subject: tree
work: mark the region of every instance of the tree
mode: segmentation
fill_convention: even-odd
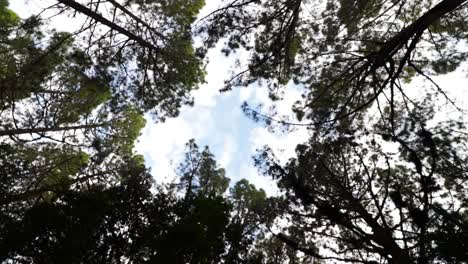
[[[464,127],[462,123],[437,124],[430,132],[423,124],[423,119],[413,119],[408,116],[400,116],[396,123],[400,126],[408,128],[396,136],[377,131],[372,134],[349,137],[341,136],[334,140],[320,141],[312,139],[306,144],[297,146],[297,158],[291,159],[286,166],[280,166],[268,149],[256,158],[258,163],[267,175],[272,175],[279,180],[279,186],[287,192],[286,199],[289,203],[289,213],[294,219],[289,225],[296,227],[300,226],[303,232],[309,233],[315,244],[311,249],[283,234],[277,235],[284,243],[318,259],[336,259],[344,262],[427,263],[439,262],[446,263],[463,263],[467,257],[457,245],[464,245],[467,219],[465,212],[467,196],[463,186],[466,182],[465,153],[466,136],[461,134],[450,134],[450,127],[457,126]],[[450,244],[453,249],[449,254],[445,248],[448,237],[459,237],[456,245]],[[390,142],[399,151],[388,150],[389,146],[385,146],[385,141]],[[312,248],[326,249],[332,253],[324,255]],[[445,222],[449,223],[451,230],[447,229]],[[427,111],[425,117],[431,118]]]
[[[130,221],[121,215],[112,215],[106,208],[119,203],[123,194],[121,190],[129,181],[128,176],[133,173],[142,177],[142,158],[134,155],[133,150],[134,143],[145,124],[141,111],[130,105],[115,105],[106,76],[92,73],[93,63],[83,50],[75,45],[70,33],[52,32],[47,38],[41,21],[34,17],[22,21],[9,9],[6,0],[0,3],[1,46],[0,57],[1,100],[0,147],[0,213],[1,221],[0,242],[2,249],[0,256],[1,262],[66,263],[86,262],[86,258],[111,262],[113,253],[103,248],[121,247],[118,243],[129,242],[122,236],[118,242],[107,235],[118,236],[118,221]],[[130,205],[120,205],[114,214],[128,212]],[[116,223],[106,223],[106,216]],[[140,194],[147,195],[149,190]]]
[[[108,77],[113,94],[122,102],[131,101],[143,110],[152,112],[157,119],[176,116],[181,105],[194,103],[189,94],[205,78],[201,58],[196,53],[192,45],[190,26],[195,19],[198,12],[204,4],[203,0],[191,1],[129,1],[123,2],[114,0],[103,2],[67,0],[59,0],[58,4],[43,10],[60,14],[64,13],[70,16],[80,14],[83,19],[83,25],[79,30],[72,32],[71,36],[84,37],[84,42],[77,41],[78,45],[83,47],[89,57],[93,59],[93,67],[95,71]]]
[[[0,0],[0,118],[0,258],[1,262],[64,263],[336,263],[467,263],[468,230],[466,122],[448,118],[441,120],[435,117],[441,99],[446,99],[449,107],[460,110],[444,89],[432,78],[455,70],[466,61],[467,0],[448,0],[415,2],[402,0],[329,0],[318,3],[308,0],[231,0],[191,27],[204,1],[86,1],[62,0],[41,12],[83,17],[82,28],[70,33],[47,31],[42,15],[21,20]],[[292,106],[298,123],[279,120],[245,104],[242,109],[255,120],[309,128],[311,137],[296,147],[296,156],[285,163],[278,161],[267,146],[254,160],[262,173],[277,180],[282,193],[277,198],[267,198],[264,191],[243,180],[233,185],[226,194],[230,181],[207,147],[201,151],[194,140],[188,141],[185,158],[177,168],[179,180],[175,185],[153,184],[141,158],[133,152],[134,143],[145,122],[142,114],[150,110],[158,120],[177,115],[180,105],[193,103],[188,92],[204,79],[203,59],[208,49],[222,39],[227,42],[223,52],[228,56],[238,49],[248,50],[251,56],[245,68],[226,82],[226,89],[258,83],[268,85],[272,99],[277,100],[293,83],[303,88],[303,99]],[[414,78],[425,79],[432,88],[412,96],[408,90]],[[194,49],[192,43],[193,31],[208,48]]]
[[[173,193],[152,195],[149,175],[143,165],[143,158],[134,154],[134,144],[145,124],[142,111],[152,110],[158,119],[176,115],[181,104],[191,102],[188,94],[203,78],[202,64],[192,47],[189,26],[201,6],[199,1],[166,3],[150,3],[136,1],[124,6],[114,1],[108,1],[114,8],[114,17],[122,12],[112,23],[100,14],[99,3],[93,10],[75,1],[60,1],[68,6],[55,5],[44,12],[57,8],[60,13],[71,8],[88,16],[80,30],[72,33],[49,31],[41,15],[22,20],[8,8],[8,1],[0,1],[0,83],[1,88],[0,123],[0,226],[1,262],[60,263],[122,263],[129,259],[139,262],[146,261],[162,254],[161,248],[146,250],[149,233],[152,237],[150,241],[164,240],[165,236],[173,237],[186,224],[202,219],[217,232],[206,233],[203,225],[198,226],[197,235],[207,237],[206,247],[188,256],[201,261],[217,254],[210,244],[218,235],[216,225],[223,227],[223,221],[212,222],[207,213],[213,204],[219,206],[220,217],[228,217],[224,210],[227,206],[223,199],[198,198],[189,217],[177,222],[171,216],[180,215],[182,202],[178,201]],[[128,11],[135,6],[142,14],[151,15],[147,23]],[[99,23],[111,28],[107,33],[94,33]],[[126,29],[119,25],[126,16],[132,18]],[[161,34],[156,31],[153,23],[160,24]],[[219,238],[213,245],[223,250]],[[145,41],[140,34],[145,32]]]
[[[184,191],[186,200],[189,200],[198,195],[205,197],[219,197],[223,195],[227,189],[230,181],[225,175],[225,171],[223,168],[219,168],[213,155],[207,146],[205,148],[201,153],[193,138],[186,145],[185,160],[181,163],[180,163],[177,169],[177,173],[180,177],[179,190]]]
[[[15,262],[26,261],[30,263],[124,263],[128,260],[134,263],[148,262],[153,263],[219,263],[225,249],[224,237],[229,222],[230,208],[227,201],[221,195],[215,195],[199,191],[189,200],[176,194],[174,187],[167,185],[156,185],[145,167],[141,156],[135,156],[125,159],[121,166],[113,172],[115,179],[111,178],[111,172],[103,172],[103,178],[80,176],[89,166],[89,157],[82,153],[69,153],[61,152],[49,146],[48,152],[40,150],[41,157],[32,149],[15,149],[7,144],[2,150],[2,172],[0,209],[0,261]],[[152,188],[158,191],[152,193]]]
[[[395,100],[405,100],[409,103],[402,81],[406,82],[416,75],[432,82],[432,76],[453,71],[465,60],[466,54],[457,44],[465,40],[466,1],[441,1],[436,4],[431,1],[416,2],[404,1],[325,1],[320,5],[313,1],[296,0],[278,1],[230,0],[206,17],[197,29],[208,45],[212,45],[225,38],[225,53],[230,54],[237,49],[244,48],[250,51],[251,57],[245,70],[240,72],[227,81],[227,90],[232,86],[244,86],[260,80],[269,87],[273,99],[280,98],[290,80],[304,87],[303,101],[298,101],[293,108],[299,120],[304,120],[304,124],[316,130],[332,133],[333,129],[355,129],[355,121],[364,118],[365,110],[376,104],[390,105],[390,112],[380,114],[391,125],[394,118]],[[433,83],[433,91],[445,97],[445,90]],[[245,108],[249,114],[255,109]]]
[[[45,141],[53,141],[84,148],[100,155],[90,155],[99,159],[113,152],[121,156],[120,147],[128,154],[131,150],[140,130],[144,125],[143,112],[152,109],[158,118],[163,119],[165,115],[175,116],[182,103],[189,103],[188,91],[196,87],[197,83],[203,79],[201,60],[195,56],[188,27],[203,3],[198,2],[166,4],[136,2],[122,5],[115,1],[109,1],[109,5],[113,6],[114,20],[110,21],[100,13],[99,3],[92,10],[84,4],[73,1],[62,1],[66,6],[54,5],[44,10],[44,14],[53,10],[66,13],[71,8],[88,16],[82,28],[75,32],[57,32],[46,27],[47,22],[39,15],[22,20],[8,8],[8,1],[2,1],[0,6],[2,14],[0,18],[2,43],[0,53],[2,61],[0,67],[1,90],[0,135],[2,143]],[[132,7],[136,7],[141,14],[151,14],[151,23],[144,21],[133,13]],[[101,34],[96,31],[100,22],[112,30]],[[159,33],[152,24],[157,20],[162,23]],[[130,21],[125,29],[120,25],[125,18]],[[177,51],[181,56],[168,56]],[[130,38],[122,42],[121,35]],[[85,37],[88,41],[81,41],[79,37]],[[145,39],[138,34],[145,34]],[[115,149],[109,150],[110,144]]]
[[[146,221],[145,215],[151,208],[147,205],[153,200],[150,190],[152,180],[138,157],[129,160],[125,167],[119,171],[122,181],[111,186],[96,182],[92,184],[82,185],[81,188],[55,190],[54,198],[39,199],[25,207],[17,203],[8,206],[2,206],[0,230],[0,258],[1,262],[24,263],[124,263],[125,259],[130,257],[134,243]],[[157,200],[152,205],[157,205]]]
[[[226,239],[228,243],[228,247],[225,259],[227,263],[245,263],[249,257],[249,253],[254,245],[255,242],[259,241],[263,238],[266,226],[271,224],[275,215],[272,206],[273,202],[267,199],[263,189],[257,190],[255,186],[249,183],[246,179],[242,179],[235,184],[230,190],[230,194],[229,198],[232,208],[232,215]]]
[[[97,74],[92,74],[93,63],[83,50],[78,47],[69,33],[53,32],[46,38],[41,22],[35,17],[24,20],[19,19],[7,6],[8,2],[2,2],[0,6],[3,15],[0,17],[2,45],[0,72],[2,89],[0,134],[2,178],[1,206],[25,205],[34,201],[57,199],[58,193],[71,190],[76,191],[97,182],[113,185],[120,181],[121,165],[134,156],[133,146],[145,122],[141,111],[130,105],[115,105],[107,77]]]
[[[141,156],[123,157],[120,163],[112,162],[114,171],[101,171],[95,175],[87,174],[91,168],[98,169],[102,166],[84,153],[73,152],[73,149],[59,149],[57,145],[49,144],[37,149],[30,148],[6,145],[0,148],[3,158],[0,168],[3,173],[0,182],[0,260],[15,263],[22,260],[31,263],[125,263],[129,261],[133,263],[234,263],[232,250],[226,251],[227,245],[232,249],[234,243],[251,246],[254,234],[261,237],[262,212],[266,211],[267,202],[263,190],[258,191],[244,179],[238,183],[229,197],[224,195],[228,180],[223,174],[216,177],[211,175],[209,179],[224,179],[226,185],[218,192],[208,192],[220,188],[219,181],[200,181],[207,183],[201,188],[194,188],[189,196],[185,195],[186,188],[153,182]],[[183,166],[188,160],[181,161],[181,167],[188,171],[182,175],[194,174],[200,180],[210,175],[197,172],[223,172],[207,148],[202,153],[194,151],[195,142],[191,140],[187,145],[187,157],[197,152],[190,160],[200,165],[196,173],[191,172],[192,166]],[[238,230],[249,235],[237,234]],[[232,240],[235,234],[238,240]]]
[[[152,250],[150,261],[154,263],[219,263],[225,248],[224,238],[229,221],[230,209],[229,203],[223,196],[229,184],[229,179],[225,177],[224,169],[218,167],[216,160],[206,146],[202,152],[192,138],[186,145],[185,159],[178,165],[176,173],[180,181],[174,186],[180,194],[172,209],[176,219],[167,229],[161,237],[152,238],[150,243]]]

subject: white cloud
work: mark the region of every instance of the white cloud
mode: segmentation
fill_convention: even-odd
[[[299,129],[290,133],[286,134],[274,134],[268,131],[264,127],[259,127],[254,129],[251,133],[250,137],[251,147],[252,151],[259,149],[265,145],[267,145],[274,151],[277,158],[283,163],[287,161],[290,158],[295,156],[295,149],[298,144],[307,141],[308,137],[308,132],[304,129]]]
[[[136,148],[138,152],[144,154],[147,164],[151,164],[153,174],[156,178],[157,181],[167,182],[171,180],[174,175],[173,169],[174,167],[171,162],[175,154],[183,152],[184,143],[190,139],[192,135],[192,129],[189,123],[181,119],[171,119],[166,122],[155,125],[149,122],[143,131]]]
[[[226,134],[228,135],[224,136],[223,142],[222,153],[217,162],[221,165],[219,166],[226,168],[230,166],[232,160],[234,155],[236,155],[236,148],[235,137],[231,134]]]
[[[252,87],[242,87],[240,88],[239,89],[239,98],[240,102],[248,101],[251,100],[255,93],[255,89]]]

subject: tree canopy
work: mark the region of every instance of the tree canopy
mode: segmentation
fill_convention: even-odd
[[[10,8],[7,0],[0,0],[0,263],[249,263],[253,264],[314,263],[419,264],[468,262],[468,136],[463,107],[456,98],[457,93],[438,78],[449,73],[466,71],[468,51],[468,1],[464,0],[280,0],[225,0],[214,10],[201,14],[204,0],[141,0],[119,1],[58,0],[27,18],[21,18]],[[174,181],[161,183],[133,147],[149,119],[158,123],[178,115],[182,106],[194,104],[192,91],[205,81],[207,52],[222,43],[221,56],[236,57],[239,50],[249,55],[246,61],[239,60],[230,78],[225,81],[224,92],[241,87],[267,87],[273,105],[294,89],[300,89],[303,97],[290,106],[293,116],[284,117],[245,102],[241,107],[247,117],[269,128],[283,127],[285,133],[301,128],[307,129],[309,137],[296,146],[295,156],[283,163],[270,145],[254,153],[254,162],[260,174],[275,181],[280,191],[273,197],[238,174],[233,182],[207,145],[201,149],[193,139],[186,142],[184,156],[174,169]],[[76,18],[81,24],[65,32],[55,30],[51,19],[56,16]]]

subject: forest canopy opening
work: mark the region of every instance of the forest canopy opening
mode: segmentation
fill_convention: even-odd
[[[0,0],[0,263],[254,263],[258,264],[315,263],[419,264],[468,262],[468,132],[465,119],[468,42],[468,0],[227,0],[221,1],[209,0],[56,0],[44,1],[25,17],[6,0]],[[246,170],[238,169],[234,176],[217,161],[210,146],[200,148],[194,138],[185,143],[183,156],[176,161],[169,182],[160,181],[161,176],[135,147],[145,126],[175,120],[197,103],[195,94],[200,87],[210,86],[210,61],[225,56],[235,62],[222,87],[210,87],[223,92],[214,98],[229,106],[224,96],[244,89],[268,91],[268,97],[261,104],[247,96],[244,103],[236,105],[251,122],[248,126],[265,128],[268,136],[281,138],[303,129],[305,137],[296,139],[293,156],[285,158],[273,143],[242,156],[242,163],[253,162],[259,175],[274,182],[278,189],[275,195],[267,195],[265,186],[255,185]],[[253,149],[256,144],[233,132],[235,139]],[[67,30],[57,30],[57,21],[72,21]],[[299,91],[301,95],[293,101],[287,99]],[[228,109],[224,111],[218,118],[229,118]],[[226,64],[219,63],[214,67],[227,68]],[[186,133],[196,133],[189,125]],[[290,114],[279,111],[287,106]],[[198,124],[208,130],[210,124]]]

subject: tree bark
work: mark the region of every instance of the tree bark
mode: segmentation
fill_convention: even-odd
[[[431,25],[439,19],[461,6],[467,2],[467,0],[444,0],[439,3],[429,10],[410,25],[406,27],[396,35],[389,40],[384,45],[377,53],[378,59],[378,63],[375,67],[383,66],[387,59],[392,56],[414,36],[419,36]]]
[[[105,123],[100,123],[102,124],[82,125],[73,126],[59,127],[50,127],[28,128],[11,129],[7,130],[0,130],[0,137],[5,136],[12,136],[24,134],[40,134],[50,132],[58,132],[70,130],[86,129],[90,129],[107,126],[109,124]]]
[[[128,15],[136,21],[136,22],[141,24],[146,27],[158,36],[163,39],[165,39],[165,36],[158,32],[154,30],[154,28],[147,23],[131,12],[129,11],[123,6],[116,1],[114,0],[108,0],[110,3],[123,12]]]
[[[102,24],[107,26],[141,45],[142,46],[148,48],[152,50],[159,50],[159,48],[153,44],[147,41],[141,37],[136,35],[135,34],[120,26],[107,19],[98,13],[83,5],[73,0],[59,0],[57,1],[73,9],[78,12],[83,14],[89,17]]]

